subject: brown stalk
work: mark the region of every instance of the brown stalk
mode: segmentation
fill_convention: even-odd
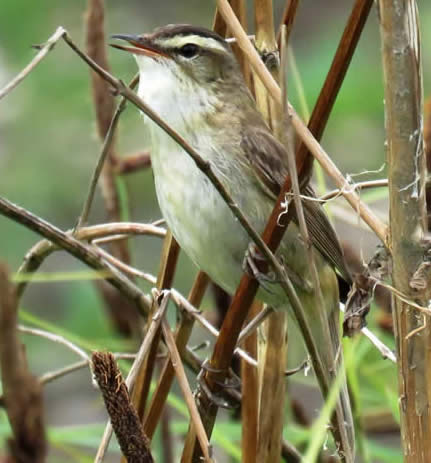
[[[356,0],[344,30],[330,68],[317,100],[308,125],[309,129],[316,139],[320,140],[322,136],[331,112],[344,79],[373,4],[373,0]],[[301,185],[307,184],[311,176],[312,170],[313,157],[305,144],[301,142],[296,153],[296,162],[298,170],[301,174]]]
[[[154,462],[150,449],[150,443],[143,430],[137,413],[130,400],[128,389],[112,354],[108,352],[94,352],[92,356],[92,369],[96,380],[102,393],[106,408],[108,412],[112,426],[120,446],[122,452],[128,463],[150,463]]]
[[[426,100],[424,110],[424,134],[425,152],[427,163],[427,168],[428,172],[431,172],[431,97]]]
[[[86,39],[88,55],[105,70],[109,70],[104,29],[104,0],[88,0],[88,7],[86,15]],[[99,282],[97,287],[107,307],[110,316],[117,330],[124,335],[136,334],[139,326],[139,317],[134,307],[117,292],[112,291],[105,283]],[[114,118],[115,106],[114,97],[107,82],[94,72],[90,72],[91,76],[93,95],[93,99],[96,115],[99,138],[104,141],[106,135],[110,133],[109,128],[117,121],[121,111],[117,111]],[[113,133],[109,144],[105,144],[107,152],[101,173],[101,180],[102,192],[107,212],[108,220],[117,222],[121,220],[121,206],[115,183],[115,134]],[[130,256],[127,241],[116,241],[109,245],[110,253],[125,263],[130,263]],[[120,106],[124,107],[125,102]]]
[[[239,64],[246,83],[249,85],[251,76],[250,72],[250,68],[246,59],[242,51],[235,42],[231,47],[236,57]],[[245,31],[247,31],[247,17],[246,4],[245,0],[229,0],[233,10],[235,13]],[[223,18],[216,8],[216,11],[213,23],[213,30],[223,37],[228,37],[229,31]]]
[[[211,450],[208,438],[201,420],[194,397],[190,388],[174,338],[166,320],[162,320],[162,325],[163,335],[170,354],[172,365],[173,365],[178,382],[181,389],[191,417],[191,422],[196,433],[197,438],[200,444],[203,456],[203,461],[207,463],[213,462],[211,455]]]
[[[162,447],[162,458],[165,463],[174,463],[174,443],[175,436],[172,431],[171,427],[172,421],[172,412],[167,406],[163,411],[160,426],[160,431]]]
[[[431,98],[428,98],[425,103],[424,110],[424,144],[427,170],[429,174],[431,171]],[[426,184],[426,199],[428,219],[428,229],[431,229],[431,182],[429,179]]]
[[[45,463],[47,451],[44,422],[42,387],[38,380],[30,372],[27,365],[24,349],[19,339],[17,328],[18,299],[15,286],[10,282],[8,269],[5,265],[0,263],[0,366],[2,387],[4,392],[4,401],[13,436],[8,442],[10,456],[15,463]]]
[[[155,390],[144,421],[144,428],[148,437],[152,439],[158,422],[173,382],[175,372],[170,357],[163,366],[158,383]],[[194,319],[184,312],[182,318],[175,335],[176,346],[182,358],[191,334],[194,323]],[[189,295],[188,299],[191,304],[198,308],[202,300],[209,282],[208,276],[204,272],[199,272],[195,280]]]
[[[282,434],[284,421],[284,407],[286,383],[283,373],[286,367],[288,346],[287,341],[287,317],[285,312],[272,312],[262,325],[263,336],[258,337],[259,404],[257,454],[256,461],[277,461],[281,453]],[[280,81],[280,67],[278,57],[278,49],[274,29],[272,0],[260,0],[255,2],[255,22],[256,34],[255,45],[266,65],[276,81]],[[282,141],[287,139],[290,135],[285,129],[282,107],[271,98],[261,80],[255,77],[254,82],[255,94],[257,107],[272,129],[275,136]]]
[[[423,148],[422,120],[423,112],[422,89],[422,76],[418,19],[416,2],[412,0],[379,0],[384,75],[385,109],[390,207],[390,236],[392,248],[392,283],[394,288],[419,304],[427,304],[430,297],[429,289],[430,285],[429,276],[422,290],[412,288],[411,278],[423,262],[424,250],[422,241],[426,233],[426,210],[424,194],[426,163]],[[402,440],[405,462],[410,463],[428,463],[431,452],[431,327],[428,315],[421,316],[407,303],[397,298],[393,298],[393,315],[398,358],[399,395]]]
[[[148,397],[152,376],[154,371],[157,354],[161,337],[161,328],[159,328],[153,340],[149,353],[138,374],[138,378],[132,396],[133,402],[136,406],[139,416],[142,422],[144,416],[145,408]],[[158,290],[170,289],[172,285],[176,266],[178,259],[180,248],[170,231],[168,232],[165,239],[161,254],[160,269],[158,275],[156,286]],[[157,304],[153,304],[150,314],[157,308]],[[148,317],[148,323],[151,323],[151,317]]]
[[[259,0],[255,2],[255,28],[256,32],[255,45],[261,57],[274,79],[278,82],[278,74],[279,68],[277,56],[278,54],[278,48],[275,38],[273,18],[273,11],[272,0]],[[279,132],[274,125],[278,122],[277,111],[277,103],[269,96],[266,88],[262,81],[256,76],[254,70],[253,75],[254,92],[256,104],[264,119],[274,132]]]
[[[281,27],[282,25],[286,26],[286,43],[288,44],[294,21],[297,11],[299,4],[299,0],[287,0],[285,8],[282,15],[282,20],[278,30],[277,37],[277,42],[280,47]]]
[[[283,311],[271,313],[261,329],[264,333],[259,339],[259,367],[260,388],[259,431],[257,457],[256,462],[268,462],[279,461],[282,447],[282,436],[285,414],[286,379],[283,373],[286,369],[288,345],[287,340],[287,313]]]
[[[258,447],[258,436],[259,429],[258,425],[260,404],[258,370],[243,360],[241,362],[241,375],[242,385],[241,390],[242,394],[241,407],[242,436],[241,440],[242,452],[242,460],[251,463],[258,463],[257,455]],[[257,358],[257,334],[255,330],[250,336],[246,337],[242,344],[244,348],[252,357]],[[249,320],[258,315],[262,309],[262,304],[255,300],[249,312]]]

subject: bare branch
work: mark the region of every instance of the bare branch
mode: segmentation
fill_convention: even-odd
[[[21,83],[21,82],[28,74],[32,72],[35,67],[40,63],[53,48],[58,41],[63,37],[66,32],[64,28],[58,27],[54,34],[48,39],[37,54],[27,66],[10,82],[2,89],[0,91],[0,100],[3,98]]]
[[[5,199],[0,197],[0,214],[10,218],[43,236],[71,254],[91,267],[96,269],[109,272],[110,276],[107,280],[131,300],[135,303],[137,308],[141,313],[146,314],[150,306],[150,302],[140,289],[114,267],[103,260],[95,251],[91,246],[85,245],[71,236],[54,226],[24,209],[16,205]]]
[[[40,329],[27,327],[22,325],[18,325],[18,330],[23,333],[44,338],[57,343],[61,344],[76,354],[80,357],[88,363],[90,359],[86,352],[75,344],[68,340],[62,336]]]

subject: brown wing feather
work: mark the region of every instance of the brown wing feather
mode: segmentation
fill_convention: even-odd
[[[243,134],[241,145],[248,161],[253,168],[254,172],[263,191],[275,201],[280,191],[288,172],[287,165],[287,154],[283,145],[277,141],[267,129],[247,127],[247,133]],[[351,276],[347,268],[342,250],[337,235],[319,202],[303,200],[305,218],[312,242],[315,247],[338,271],[347,282],[351,282]],[[307,185],[302,190],[303,194],[314,198],[315,194],[311,186]],[[298,224],[296,215],[292,219]]]

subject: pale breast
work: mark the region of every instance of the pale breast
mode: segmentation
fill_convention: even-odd
[[[233,291],[241,276],[242,270],[242,260],[249,241],[247,235],[237,221],[230,210],[214,187],[206,177],[197,167],[192,159],[174,141],[164,140],[164,148],[152,153],[152,160],[157,196],[161,210],[169,226],[180,245],[197,266],[206,272],[218,283],[225,288]],[[161,143],[159,137],[167,137],[156,129],[152,135],[156,138],[154,146]]]

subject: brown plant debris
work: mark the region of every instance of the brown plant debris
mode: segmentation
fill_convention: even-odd
[[[112,426],[123,454],[127,459],[128,463],[150,463],[154,462],[149,446],[149,441],[144,432],[136,411],[131,403],[128,390],[112,354],[108,352],[94,352],[92,356],[92,364],[94,376],[102,393],[106,408],[110,418]]]
[[[386,250],[382,247],[379,247],[367,266],[363,268],[362,272],[355,275],[352,287],[347,299],[345,309],[345,313],[343,325],[343,335],[351,337],[360,331],[366,324],[366,316],[370,309],[371,300],[373,299],[376,286],[376,282],[380,281],[386,277],[388,273],[388,258]]]
[[[0,264],[0,361],[1,379],[3,387],[5,405],[9,421],[14,435],[8,442],[11,461],[15,463],[44,463],[47,451],[47,447],[43,417],[43,405],[42,388],[38,380],[30,373],[28,369],[23,347],[18,337],[17,326],[17,310],[18,302],[15,286],[10,282],[8,269],[4,264]]]

